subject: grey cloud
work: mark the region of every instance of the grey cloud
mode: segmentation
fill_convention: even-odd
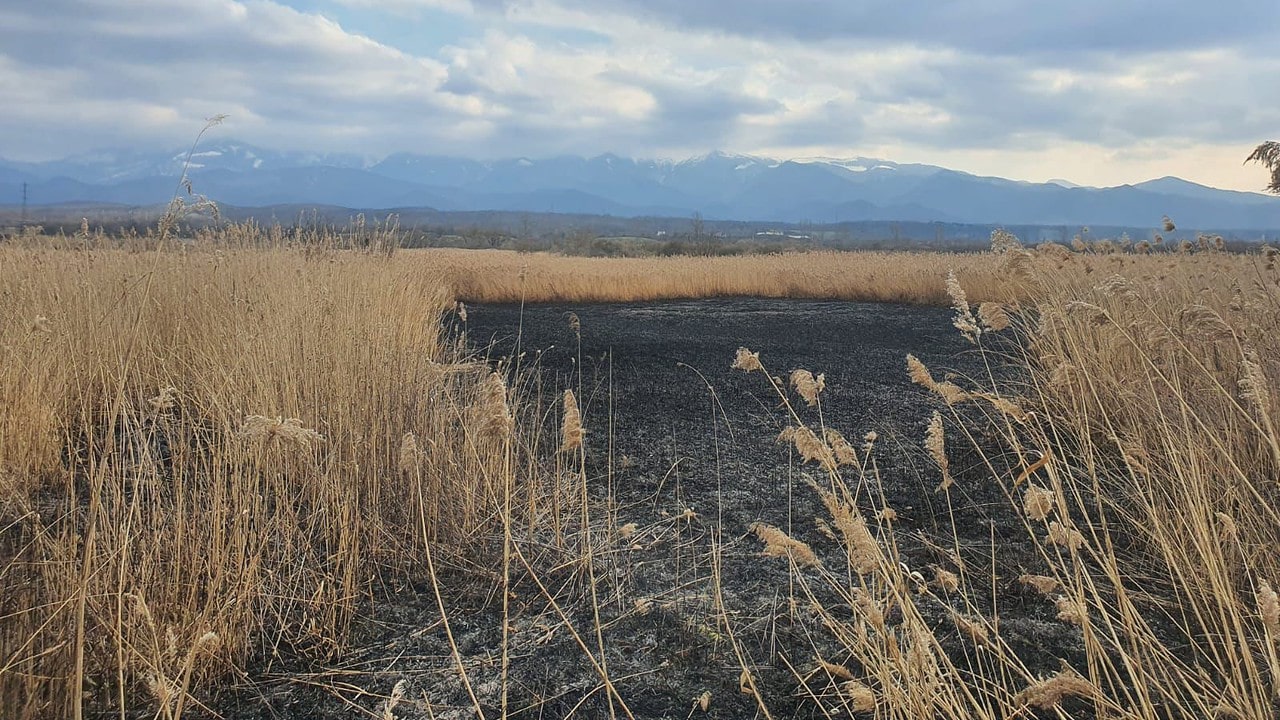
[[[829,145],[852,147],[867,140],[866,125],[863,116],[866,108],[855,99],[847,98],[827,101],[816,110],[808,113],[805,117],[789,121],[775,130],[768,139],[774,146],[811,147]]]
[[[413,58],[344,33],[321,20],[271,3],[188,2],[177,12],[171,2],[133,2],[127,9],[113,3],[48,0],[37,4],[0,10],[0,23],[20,30],[0,44],[0,73],[13,73],[12,83],[0,77],[0,132],[9,154],[15,144],[25,153],[61,154],[87,149],[90,142],[168,144],[185,139],[205,116],[227,112],[238,132],[290,146],[340,144],[344,150],[367,151],[370,145],[381,151],[397,150],[433,133],[444,122],[468,119],[436,88],[445,75],[442,65]],[[142,115],[166,111],[175,116],[168,123],[143,121]],[[411,121],[424,116],[441,122],[424,126]]]
[[[1030,54],[1067,55],[1084,52],[1130,53],[1254,43],[1264,50],[1274,45],[1275,32],[1280,25],[1280,5],[1271,0],[1229,0],[1213,3],[1196,2],[1156,3],[1149,0],[1082,0],[1050,2],[1035,0],[974,0],[908,3],[897,0],[641,0],[567,0],[585,11],[611,10],[646,18],[671,27],[690,28],[770,39],[791,38],[809,41],[859,41],[871,43],[908,43],[988,54]]]
[[[594,38],[587,49],[556,38],[555,26],[532,39],[514,37],[499,13],[515,0],[479,0],[497,29],[483,40],[441,50],[439,58],[413,57],[340,32],[320,19],[265,1],[190,0],[177,13],[171,0],[140,0],[127,6],[105,0],[44,0],[0,7],[0,154],[60,155],[109,144],[180,144],[213,112],[232,113],[228,131],[253,142],[286,148],[381,153],[402,150],[496,156],[574,153],[672,154],[687,150],[898,145],[943,149],[1032,150],[1066,140],[1119,149],[1141,141],[1245,142],[1272,136],[1280,125],[1280,53],[1259,39],[1275,37],[1277,11],[1269,2],[1166,9],[1158,22],[1135,2],[1032,3],[982,0],[917,13],[900,3],[713,1],[556,0],[650,19],[681,32],[655,32],[652,48],[644,31],[618,33],[609,49]],[[892,113],[903,104],[948,117],[947,122],[903,122]],[[1118,84],[1113,80],[1142,66],[1155,81]],[[778,65],[781,80],[751,72],[754,62]],[[1061,72],[1075,80],[1057,91],[1041,76]],[[1231,52],[1188,52],[1223,45]],[[1159,82],[1183,74],[1181,83]]]

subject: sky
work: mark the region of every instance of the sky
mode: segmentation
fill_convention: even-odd
[[[860,156],[939,165],[979,174],[1034,181],[1058,179],[1106,187],[1172,174],[1216,187],[1259,191],[1267,173],[1242,161],[1261,140],[1280,139],[1280,3],[1275,0],[961,0],[24,0],[0,0],[0,157],[16,160],[54,159],[102,148],[169,149],[189,143],[210,115],[229,116],[212,134],[274,149],[351,153],[377,158],[396,151],[484,158],[600,154],[679,159],[717,150],[775,157]]]

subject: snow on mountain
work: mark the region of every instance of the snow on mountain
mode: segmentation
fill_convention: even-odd
[[[517,158],[489,161],[399,152],[379,159],[343,154],[278,151],[230,140],[156,153],[106,149],[45,163],[0,162],[0,204],[16,204],[25,181],[33,205],[77,201],[107,201],[141,205],[165,203],[190,154],[187,170],[198,192],[231,204],[321,203],[363,208],[427,206],[443,209],[488,209],[682,216],[700,213],[709,219],[833,222],[864,219],[1023,224],[1154,226],[1165,213],[1184,227],[1280,230],[1280,198],[1214,189],[1172,177],[1113,188],[1084,188],[1064,180],[1035,183],[977,176],[934,166],[863,157],[807,157],[787,160],[717,151],[682,160],[633,159],[611,154],[588,157]]]

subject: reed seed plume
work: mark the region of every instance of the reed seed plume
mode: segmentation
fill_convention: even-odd
[[[1188,339],[1206,341],[1225,341],[1234,340],[1236,336],[1232,327],[1216,310],[1201,303],[1197,303],[1184,308],[1179,315],[1183,326],[1183,333]]]
[[[837,467],[837,460],[831,448],[810,429],[806,425],[791,429],[790,435],[796,449],[804,462],[816,462],[825,470],[829,472],[835,472]]]
[[[1018,404],[1006,398],[995,394],[983,393],[982,395],[997,411],[1019,423],[1025,423],[1030,417],[1026,411]]]
[[[855,508],[844,502],[831,491],[809,480],[808,484],[817,492],[834,526],[838,529],[854,570],[862,574],[872,573],[878,566],[883,552],[867,525],[866,520]]]
[[[938,491],[944,491],[950,488],[954,482],[949,470],[949,460],[946,453],[944,432],[942,418],[940,412],[934,411],[927,430],[925,440],[925,447],[941,473],[943,479],[937,488]]]
[[[1016,700],[1021,704],[1047,710],[1060,706],[1067,699],[1073,697],[1086,699],[1095,697],[1096,691],[1094,685],[1074,672],[1067,670],[1036,682],[1019,693]]]
[[[163,415],[176,407],[176,402],[177,390],[173,387],[165,387],[159,389],[157,395],[148,399],[147,401],[153,415]]]
[[[1041,575],[1029,574],[1024,574],[1018,577],[1019,583],[1035,590],[1038,594],[1047,596],[1052,593],[1058,588],[1060,584],[1056,578]]]
[[[978,308],[978,316],[982,323],[984,331],[995,332],[1007,329],[1011,326],[1011,320],[1003,304],[992,302],[982,302]]]
[[[863,618],[876,630],[883,633],[886,628],[886,620],[883,608],[871,596],[866,590],[860,587],[855,587],[852,591],[853,607],[857,615]]]
[[[1221,512],[1215,512],[1215,518],[1219,524],[1218,534],[1219,540],[1225,543],[1233,543],[1238,540],[1240,533],[1239,528],[1234,519],[1228,514]]]
[[[972,343],[977,343],[982,331],[973,314],[966,294],[955,274],[954,270],[949,270],[946,281],[946,291],[952,302],[952,307],[955,313],[952,324]]]
[[[825,428],[824,433],[824,438],[833,451],[837,464],[841,466],[857,466],[859,462],[856,450],[841,433],[832,428]]]
[[[824,671],[832,678],[846,680],[854,680],[855,676],[848,668],[843,665],[829,662],[820,658],[817,661],[818,667]]]
[[[1039,521],[1045,521],[1054,510],[1056,495],[1052,490],[1033,485],[1024,492],[1023,506],[1024,511],[1029,518]]]
[[[403,472],[410,473],[415,473],[420,468],[421,452],[418,445],[416,435],[411,432],[406,432],[402,437],[399,452],[399,467]]]
[[[986,647],[991,645],[991,637],[985,621],[980,618],[967,616],[959,613],[953,613],[953,619],[960,632],[978,647]]]
[[[847,700],[849,707],[853,712],[866,713],[874,711],[876,707],[876,694],[870,687],[856,680],[844,680],[840,685],[841,692]]]
[[[1258,583],[1257,598],[1257,608],[1264,625],[1274,637],[1280,637],[1280,597],[1267,580],[1263,580]]]
[[[1059,595],[1055,600],[1055,605],[1058,611],[1056,617],[1060,620],[1076,625],[1082,625],[1086,616],[1086,609],[1075,600],[1065,595]]]
[[[1069,528],[1056,521],[1051,521],[1047,533],[1043,540],[1053,545],[1061,546],[1073,551],[1077,550],[1084,545],[1085,540],[1082,534],[1073,527]]]
[[[1016,235],[1002,228],[998,228],[991,233],[990,238],[990,247],[991,251],[997,254],[1001,254],[1021,250],[1023,246]]]
[[[820,567],[820,561],[810,546],[802,541],[794,539],[778,528],[762,522],[755,522],[749,527],[765,545],[763,552],[764,556],[789,558],[801,567]]]
[[[912,354],[907,354],[906,359],[909,376],[912,382],[925,388],[932,390],[936,385],[935,381],[927,367],[918,358]]]
[[[484,434],[492,438],[501,439],[508,437],[512,433],[513,419],[508,401],[508,391],[504,376],[496,371],[490,371],[486,377],[481,388],[483,413],[482,429]],[[569,415],[567,403],[566,405],[566,423]]]
[[[758,371],[763,371],[763,367],[759,359],[759,354],[751,351],[744,347],[739,347],[731,367],[740,370],[747,372]]]
[[[575,395],[571,389],[565,389],[563,396],[562,442],[560,448],[563,453],[582,448],[585,431],[581,423],[581,415]]]
[[[815,377],[809,370],[798,369],[791,372],[790,379],[793,388],[806,402],[808,406],[812,407],[818,404],[820,394],[825,388],[825,374],[820,374]]]
[[[1095,288],[1105,295],[1127,301],[1136,301],[1140,299],[1140,295],[1135,284],[1127,278],[1119,274],[1113,274]]]
[[[265,445],[279,442],[292,444],[298,447],[305,448],[324,439],[322,435],[313,429],[303,427],[301,418],[268,417],[260,415],[251,415],[246,417],[238,432],[239,436],[248,440],[259,442]]]
[[[959,575],[939,567],[934,569],[934,583],[948,593],[957,591],[960,585]]]
[[[1271,402],[1270,387],[1265,373],[1256,352],[1250,350],[1245,353],[1241,363],[1241,375],[1238,383],[1240,396],[1259,417],[1265,417],[1270,411]]]
[[[932,376],[927,367],[914,355],[908,354],[907,359],[908,372],[912,382],[925,388],[935,393],[949,406],[972,399],[973,395],[949,381],[937,382]]]

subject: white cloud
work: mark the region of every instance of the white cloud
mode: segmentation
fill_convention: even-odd
[[[795,3],[746,0],[737,4],[566,0],[335,0],[352,12],[385,12],[411,23],[417,10],[455,13],[488,30],[417,55],[351,32],[328,18],[265,0],[191,0],[177,13],[169,1],[47,0],[0,9],[0,24],[10,30],[0,53],[0,155],[23,158],[59,156],[104,145],[180,145],[214,112],[231,114],[222,133],[281,148],[383,154],[397,150],[482,156],[613,153],[677,156],[719,148],[776,155],[878,155],[1028,179],[1062,177],[1095,184],[1142,180],[1149,174],[1175,174],[1231,187],[1254,188],[1258,172],[1239,165],[1251,146],[1280,127],[1280,52],[1254,38],[1274,33],[1276,13],[1265,5],[1233,46],[1229,30],[1241,27],[1230,10],[1172,12],[1162,41],[1150,42],[1146,17],[1125,2],[1098,5],[1099,17],[1063,23],[1092,37],[1060,37],[1045,17],[990,0],[967,5],[971,33],[947,24],[948,9],[916,14],[890,4]]]

